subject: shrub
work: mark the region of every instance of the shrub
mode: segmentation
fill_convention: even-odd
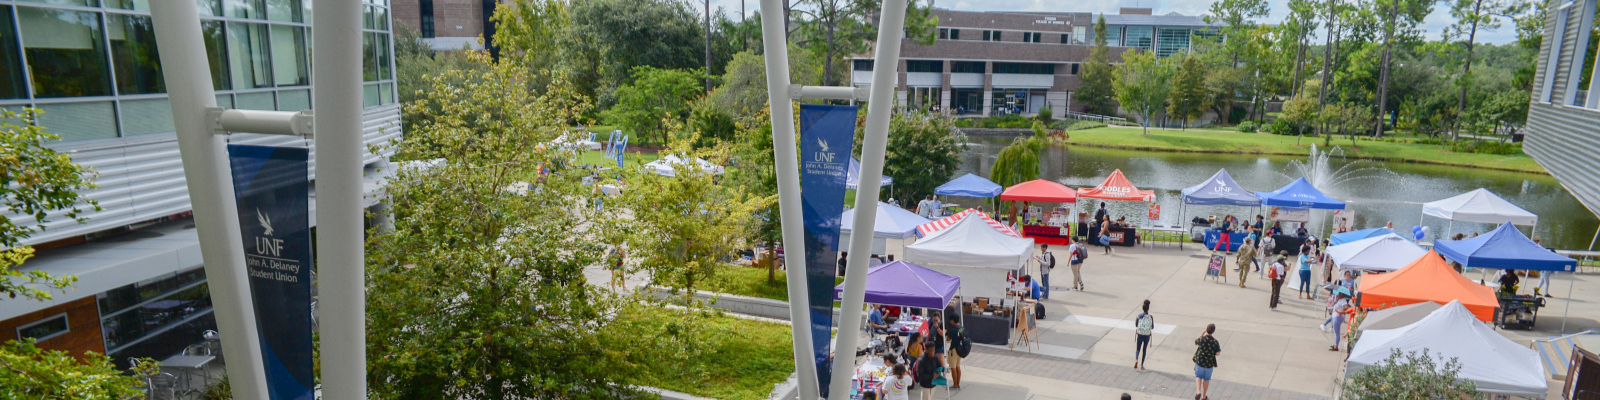
[[[1254,133],[1258,131],[1259,125],[1256,121],[1244,121],[1239,123],[1236,128],[1238,132],[1249,133]]]
[[[1053,110],[1049,106],[1041,108],[1036,117],[1041,121],[1048,124],[1053,120]]]
[[[1096,121],[1076,121],[1065,127],[1065,130],[1069,131],[1090,129],[1107,127],[1107,124]]]
[[[1260,130],[1264,132],[1276,135],[1289,135],[1294,133],[1294,128],[1286,121],[1282,119],[1277,119],[1260,127]]]
[[[1510,155],[1521,154],[1522,151],[1520,143],[1513,143],[1494,141],[1468,140],[1459,140],[1451,143],[1451,150],[1460,153],[1490,154],[1501,155]]]
[[[1359,400],[1376,399],[1441,399],[1476,398],[1479,393],[1473,381],[1459,378],[1461,366],[1457,359],[1451,358],[1441,365],[1427,351],[1402,353],[1399,349],[1393,349],[1389,357],[1381,363],[1361,369],[1343,383],[1343,398]]]

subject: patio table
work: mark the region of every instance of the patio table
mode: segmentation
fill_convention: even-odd
[[[206,380],[205,384],[209,384],[210,376],[204,373],[204,369],[206,365],[215,360],[216,356],[202,355],[195,356],[185,355],[176,355],[163,360],[160,365],[163,368],[169,368],[183,370],[185,381],[185,388],[184,392],[198,392],[204,389],[194,387],[192,381],[192,374],[196,372],[202,373]]]

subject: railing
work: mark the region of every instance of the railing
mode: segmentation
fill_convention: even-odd
[[[1065,111],[1061,117],[1063,119],[1070,119],[1086,121],[1094,121],[1104,123],[1110,125],[1123,125],[1127,126],[1136,125],[1125,118],[1086,113],[1070,111]]]

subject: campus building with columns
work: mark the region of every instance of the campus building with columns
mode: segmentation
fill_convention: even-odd
[[[1082,63],[1088,58],[1093,45],[1093,25],[1100,15],[1106,19],[1109,55],[1113,63],[1120,62],[1121,54],[1130,49],[1152,50],[1163,57],[1191,48],[1191,35],[1208,35],[1215,31],[1200,17],[1174,14],[1154,15],[1151,8],[1123,8],[1116,14],[1099,15],[1079,12],[978,12],[935,9],[933,14],[938,17],[937,39],[933,45],[922,45],[902,38],[897,95],[898,103],[908,107],[935,110],[945,115],[968,116],[1015,114],[1032,115],[1049,106],[1056,115],[1083,109],[1074,104],[1073,93],[1081,84]],[[873,62],[868,53],[852,58],[852,85],[871,85]]]

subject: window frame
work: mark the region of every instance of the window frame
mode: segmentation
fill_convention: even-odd
[[[24,335],[23,331],[37,326],[52,322],[59,319],[62,323],[64,329],[39,337],[33,337],[35,343],[40,342],[66,334],[71,333],[71,326],[70,319],[67,312],[63,312],[28,323],[17,327],[15,331],[19,339],[25,339],[30,337]]]

